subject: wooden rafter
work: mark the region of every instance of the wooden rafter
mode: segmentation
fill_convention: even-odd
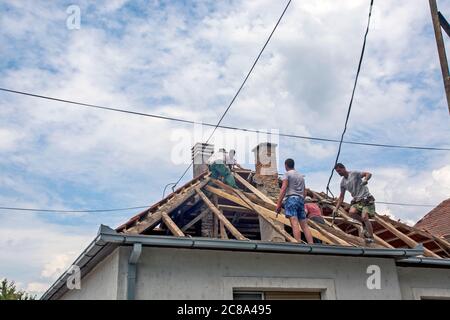
[[[331,238],[336,244],[347,246],[351,246],[350,245],[347,241],[341,239],[340,237],[336,236],[330,232],[329,232],[325,230],[326,226],[321,225],[311,220],[309,220],[308,223],[317,230],[322,232],[323,233],[327,233],[327,236]]]
[[[380,217],[380,216],[376,215],[375,218],[377,222],[385,228],[387,229],[401,240],[407,244],[410,248],[414,248],[418,246],[419,244],[414,240],[394,227],[394,226]],[[430,250],[424,247],[424,255],[427,256],[437,258],[441,258],[441,257]]]
[[[164,223],[167,227],[173,234],[174,235],[180,237],[185,237],[185,235],[184,234],[176,224],[170,217],[166,212],[162,212],[162,219]]]
[[[338,212],[340,216],[346,220],[348,222],[352,224],[358,229],[358,233],[362,235],[362,225],[360,222],[353,219],[349,216],[345,210],[341,207]],[[374,238],[376,243],[384,247],[390,248],[394,248],[394,247],[379,237],[375,234],[374,233]],[[317,193],[313,192],[314,196],[316,197],[320,200],[325,200],[325,197],[324,197]],[[327,206],[334,210],[335,206],[331,204],[327,204]]]
[[[254,205],[241,191],[237,190],[235,190],[235,192],[244,202],[248,204],[251,209],[260,216],[265,221],[277,232],[283,236],[287,241],[297,243],[298,241],[292,236],[277,224],[261,210]]]
[[[241,240],[249,240],[243,236],[230,222],[223,214],[208,198],[198,186],[194,189],[204,202],[215,215],[224,225],[236,239]]]
[[[220,232],[221,238],[227,240],[225,239],[229,239],[224,225],[221,221],[220,223]]]
[[[218,196],[228,200],[246,208],[251,209],[251,207],[238,197],[230,194],[221,189],[215,188],[209,185],[205,186],[206,191],[207,190],[218,195]],[[258,205],[254,204],[260,211],[265,213],[269,217],[273,219],[282,223],[287,226],[291,226],[289,220],[283,215],[278,215],[273,211]],[[323,235],[318,231],[312,228],[311,232],[313,237],[318,239],[328,244],[334,244],[334,241],[331,240],[324,235]]]
[[[180,229],[183,231],[186,231],[196,224],[199,221],[203,218],[210,212],[209,209],[203,209],[197,216],[184,226]]]
[[[223,210],[224,211],[232,212],[247,213],[253,213],[253,211],[247,208],[239,206],[225,205],[219,204],[219,209]]]
[[[388,220],[396,229],[401,228],[405,230],[408,230],[410,233],[413,232],[418,235],[422,236],[425,238],[433,240],[429,242],[434,242],[439,246],[443,246],[447,251],[450,250],[450,243],[444,239],[440,237],[435,236],[426,231],[409,226],[401,222],[392,220]],[[422,244],[429,243],[428,241],[423,241],[425,242],[421,242]],[[380,216],[382,219],[384,218]]]
[[[135,221],[135,224],[122,232],[126,233],[131,233],[140,234],[155,226],[162,218],[162,212],[167,212],[165,213],[170,214],[191,198],[196,194],[195,187],[200,187],[201,188],[209,182],[209,178],[206,178],[202,181],[197,181],[197,183],[191,185],[184,189],[180,190],[180,193],[176,194],[172,197],[166,202],[157,208],[156,212],[147,214],[142,220]]]
[[[275,206],[276,205],[273,201],[272,199],[271,199],[255,187],[252,185],[238,174],[234,173],[233,172],[234,177],[242,184],[248,189],[252,192],[262,200],[266,202]]]

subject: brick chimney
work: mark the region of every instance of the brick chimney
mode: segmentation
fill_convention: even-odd
[[[197,143],[192,147],[191,151],[193,163],[193,176],[194,178],[202,174],[203,173],[208,171],[207,161],[209,158],[214,152],[214,145],[202,143]]]
[[[255,169],[256,171],[252,181],[256,184],[258,189],[270,197],[275,197],[275,198],[279,195],[280,189],[278,183],[277,158],[277,151],[276,153],[277,144],[269,143],[261,143],[252,150],[255,155]]]
[[[253,177],[253,181],[256,185],[257,189],[273,199],[275,203],[279,195],[280,189],[278,182],[277,159],[277,154],[276,150],[277,144],[269,143],[261,143],[252,150],[255,154],[255,174]],[[280,242],[285,242],[284,236],[277,232],[263,219],[259,217],[261,240],[265,241]],[[273,222],[283,228],[285,228],[283,224],[277,221]]]

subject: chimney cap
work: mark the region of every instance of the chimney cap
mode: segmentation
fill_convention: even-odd
[[[261,143],[257,145],[257,146],[252,149],[252,152],[257,152],[260,147],[268,147],[272,148],[273,146],[273,148],[277,147],[277,144],[276,143],[264,142],[265,143]]]

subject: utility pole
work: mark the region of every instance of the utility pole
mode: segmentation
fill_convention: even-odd
[[[436,0],[429,0],[432,18],[435,34],[442,73],[445,89],[449,111],[450,114],[450,76],[447,57],[441,27],[445,30],[450,38],[449,29],[449,25],[442,14],[438,10]]]

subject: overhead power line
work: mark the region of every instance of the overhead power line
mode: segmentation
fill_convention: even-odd
[[[55,209],[28,208],[16,207],[0,207],[0,210],[7,211],[18,211],[26,213],[44,213],[55,214],[59,213],[63,214],[78,213],[104,213],[125,211],[132,210],[143,209],[147,209],[151,206],[137,206],[135,207],[122,208],[100,209],[89,209],[77,210]],[[425,204],[399,203],[395,202],[388,202],[378,201],[375,203],[380,204],[411,207],[430,207],[434,208],[437,205]]]
[[[416,204],[402,203],[390,202],[376,201],[377,204],[393,205],[398,206],[418,207],[436,207],[436,205],[424,204]]]
[[[364,56],[367,41],[367,37],[369,32],[371,18],[374,0],[371,0],[366,30],[364,37],[363,44],[361,52],[357,70],[354,82],[351,98],[349,104],[347,113],[344,127],[339,144],[339,146],[336,158],[326,187],[326,192],[332,194],[330,188],[330,184],[334,173],[334,169],[339,160],[340,155],[343,142],[344,136],[347,130],[348,123],[351,112],[355,94],[361,68]]]
[[[206,123],[190,120],[148,113],[140,112],[124,109],[110,107],[86,103],[63,99],[21,91],[4,88],[0,87],[0,91],[27,96],[37,98],[70,104],[78,106],[128,114],[147,117],[169,121],[195,125],[200,125],[208,127],[216,127],[216,125],[217,124]],[[217,127],[222,129],[269,135],[307,140],[319,142],[340,143],[341,140],[318,137],[307,136],[285,133],[281,133],[231,126],[219,125]],[[386,144],[343,140],[342,144],[358,145],[371,147],[375,147],[399,149],[406,149],[430,151],[450,151],[450,148],[442,147],[412,146],[406,145]]]
[[[121,208],[105,209],[93,209],[77,210],[55,209],[45,209],[33,208],[11,207],[0,207],[0,210],[17,211],[31,212],[54,213],[92,213],[113,212],[126,211],[130,210],[145,209],[151,207],[149,206],[138,206],[136,207]]]
[[[275,32],[282,20],[292,1],[293,0],[289,0],[286,5],[283,11],[270,34],[259,53],[239,88],[226,109],[215,126],[214,129],[209,137],[204,144],[208,144],[211,139],[224,118],[232,106],[248,80],[260,58],[265,50]],[[175,190],[176,187],[181,181],[193,165],[194,161],[193,159],[186,169],[178,180],[172,185],[172,190]],[[170,185],[172,184],[167,184]]]

